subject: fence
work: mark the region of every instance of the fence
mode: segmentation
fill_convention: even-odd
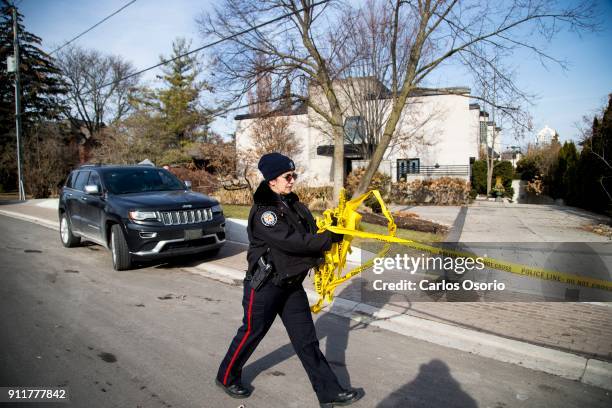
[[[454,177],[462,178],[468,180],[470,179],[470,165],[434,165],[398,166],[397,161],[383,160],[379,167],[379,171],[390,176],[393,182],[396,182],[400,179],[405,178],[406,180],[427,178]],[[353,169],[362,167],[366,167],[369,162],[364,160],[353,160],[352,165]]]

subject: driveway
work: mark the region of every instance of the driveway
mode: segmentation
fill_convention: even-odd
[[[611,242],[607,237],[584,230],[584,226],[600,223],[611,222],[608,217],[572,207],[549,205],[513,204],[477,201],[473,204],[465,207],[455,206],[406,206],[394,205],[390,207],[394,211],[407,211],[417,213],[421,218],[452,226],[451,235],[447,241],[460,242]]]
[[[608,281],[612,279],[612,239],[586,230],[585,226],[602,223],[609,223],[609,218],[572,207],[549,205],[528,205],[477,201],[470,206],[460,207],[427,206],[409,207],[396,206],[393,210],[411,211],[423,218],[452,226],[446,240],[451,249],[465,250],[483,256],[503,261]],[[506,284],[515,295],[534,295],[539,298],[543,296],[547,299],[581,301],[610,301],[610,292],[595,289],[562,284],[551,281],[540,281],[491,269],[478,278],[487,281],[497,280]]]

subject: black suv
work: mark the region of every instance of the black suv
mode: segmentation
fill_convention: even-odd
[[[134,259],[149,259],[208,251],[213,252],[218,251],[225,241],[225,219],[221,207],[217,201],[203,194],[190,191],[190,182],[184,183],[167,170],[150,166],[97,166],[85,165],[75,170],[69,175],[61,192],[59,204],[60,234],[63,245],[69,247],[77,245],[82,239],[100,244],[111,250],[114,270],[130,269]]]

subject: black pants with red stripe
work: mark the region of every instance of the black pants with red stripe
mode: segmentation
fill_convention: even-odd
[[[249,282],[245,280],[243,302],[244,316],[242,325],[233,339],[226,355],[221,364],[216,378],[227,386],[240,382],[243,367],[259,343],[268,331],[278,314],[281,318],[295,351],[306,371],[319,400],[324,401],[332,400],[342,389],[336,376],[331,369],[325,357],[320,350],[318,341],[306,293],[300,284],[289,288],[281,288],[268,281],[257,293],[250,287]]]

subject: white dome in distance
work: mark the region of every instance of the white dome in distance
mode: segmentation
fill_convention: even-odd
[[[556,130],[552,129],[547,124],[545,127],[540,130],[537,134],[536,139],[536,143],[541,144],[543,144],[550,143],[555,135],[557,134]]]

